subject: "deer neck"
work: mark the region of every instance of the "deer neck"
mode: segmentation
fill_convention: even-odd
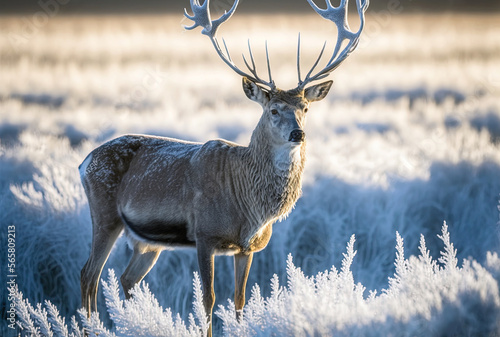
[[[251,141],[247,149],[247,159],[246,174],[252,191],[251,196],[255,205],[265,220],[274,220],[286,217],[293,207],[301,194],[302,175],[305,162],[305,142],[298,145],[290,143],[277,146],[270,142],[265,130],[262,125],[258,125],[252,135]]]

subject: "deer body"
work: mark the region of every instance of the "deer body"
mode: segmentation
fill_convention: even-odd
[[[106,196],[116,202],[116,212],[122,220],[133,241],[144,251],[180,246],[195,246],[198,239],[213,241],[214,251],[218,253],[249,253],[263,249],[269,240],[272,223],[289,212],[300,195],[301,178],[305,159],[305,143],[284,146],[283,153],[273,153],[264,139],[255,135],[250,146],[246,147],[222,140],[213,140],[204,144],[184,142],[175,139],[135,135],[127,135],[111,141],[92,151],[89,164],[82,168],[82,181],[87,191],[106,189]],[[108,205],[103,205],[103,212],[109,210]]]
[[[313,74],[325,48],[303,80],[300,74],[300,37],[297,63],[299,82],[297,88],[286,91],[278,89],[272,79],[269,58],[267,58],[269,81],[264,81],[258,76],[250,48],[250,65],[245,58],[245,63],[251,74],[244,73],[234,64],[227,49],[223,52],[216,37],[217,28],[231,17],[238,4],[236,0],[230,11],[213,22],[210,17],[207,0],[200,7],[199,0],[191,0],[193,16],[185,15],[196,23],[187,29],[203,26],[202,33],[209,37],[218,54],[226,64],[243,78],[243,89],[248,98],[260,104],[263,112],[247,147],[223,140],[213,140],[203,144],[143,135],[128,135],[110,141],[91,152],[79,168],[82,182],[88,198],[93,225],[91,254],[81,273],[82,304],[89,314],[97,309],[97,288],[102,269],[118,236],[125,231],[133,247],[133,255],[121,279],[126,296],[130,297],[129,290],[146,275],[154,265],[162,250],[177,247],[192,247],[196,248],[203,291],[203,302],[210,323],[215,297],[214,290],[214,254],[234,255],[235,277],[235,305],[237,318],[241,320],[245,297],[245,288],[254,252],[264,249],[270,240],[273,223],[289,214],[301,194],[301,184],[305,161],[305,132],[306,113],[311,102],[322,100],[331,89],[332,80],[306,87],[309,83],[326,77],[356,48],[364,23],[364,12],[368,5],[368,0],[356,0],[361,23],[358,33],[351,32],[347,20],[347,0],[341,0],[340,7],[335,7],[327,0],[327,10],[319,9],[312,0],[307,0],[317,13],[338,25],[338,39],[333,55],[325,67],[317,73]],[[349,41],[341,52],[343,40]],[[210,324],[207,335],[212,336]]]

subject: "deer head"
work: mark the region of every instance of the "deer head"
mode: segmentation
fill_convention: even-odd
[[[298,41],[297,63],[298,79],[298,87],[287,91],[277,88],[272,77],[268,50],[266,42],[266,55],[268,75],[269,80],[265,80],[258,75],[250,44],[248,44],[250,63],[243,54],[243,60],[249,72],[244,72],[236,66],[231,57],[225,41],[223,40],[224,49],[223,51],[216,36],[218,28],[232,16],[238,5],[239,0],[235,1],[231,9],[216,20],[211,20],[209,8],[209,0],[200,5],[199,0],[190,0],[193,16],[189,15],[185,9],[185,16],[195,22],[192,26],[184,28],[191,30],[199,26],[203,28],[202,33],[209,37],[216,51],[220,57],[230,68],[243,77],[243,89],[248,98],[260,104],[263,109],[262,119],[268,120],[269,127],[273,129],[269,136],[274,138],[275,142],[289,142],[299,144],[305,140],[303,128],[305,121],[305,115],[311,102],[318,101],[326,97],[332,85],[332,80],[306,87],[310,83],[325,78],[342,63],[357,46],[364,26],[364,14],[368,6],[368,0],[356,0],[357,8],[361,23],[357,32],[353,32],[350,28],[347,20],[348,0],[341,0],[339,7],[333,7],[330,0],[326,0],[327,9],[321,9],[311,0],[307,0],[313,9],[324,18],[334,23],[337,27],[337,42],[332,55],[325,67],[316,73],[313,73],[323,55],[326,45],[326,41],[318,57],[303,80],[301,76],[300,59],[300,34]],[[347,40],[345,47],[341,50],[342,43]]]
[[[263,114],[262,119],[268,123],[261,123],[268,126],[268,137],[272,139],[272,144],[282,145],[289,142],[292,145],[298,145],[305,140],[305,134],[303,130],[305,124],[306,114],[308,111],[310,102],[321,100],[326,96],[333,82],[329,81],[309,87],[304,90],[293,89],[286,91],[276,88],[271,91],[265,89],[246,77],[243,77],[243,88],[245,93],[248,98],[260,104],[263,109]]]

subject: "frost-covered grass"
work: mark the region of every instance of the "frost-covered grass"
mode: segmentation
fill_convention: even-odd
[[[420,236],[420,255],[405,259],[403,238],[397,233],[395,269],[394,277],[389,278],[389,286],[380,293],[371,290],[367,297],[362,283],[356,283],[350,268],[357,253],[354,249],[355,235],[351,235],[339,272],[335,267],[314,276],[305,276],[302,270],[294,265],[291,254],[287,258],[287,285],[282,287],[276,273],[271,280],[271,292],[269,296],[263,296],[258,284],[254,285],[241,323],[235,317],[234,303],[229,299],[227,306],[220,305],[215,314],[223,321],[223,333],[228,336],[472,336],[493,336],[500,333],[500,297],[498,284],[493,275],[500,273],[500,260],[497,254],[488,254],[486,268],[473,260],[464,260],[460,267],[445,223],[440,238],[445,246],[438,261],[434,260],[427,249],[424,236]],[[105,329],[97,314],[88,319],[83,308],[79,313],[84,329],[79,327],[73,315],[71,332],[52,303],[45,301],[46,311],[39,303],[35,309],[18,291],[15,298],[19,320],[24,332],[34,336],[78,336],[82,336],[85,331],[92,336],[204,336],[208,326],[203,306],[201,284],[196,272],[194,278],[194,316],[189,314],[189,328],[177,313],[175,320],[170,309],[163,309],[144,281],[131,290],[132,297],[128,300],[121,299],[119,286],[113,270],[109,271],[108,282],[102,281],[108,312],[114,324],[116,334]]]
[[[499,254],[498,205],[500,190],[500,21],[497,16],[401,16],[380,19],[370,15],[363,45],[333,74],[334,88],[326,100],[312,106],[307,125],[308,152],[303,195],[286,221],[276,224],[269,247],[255,255],[249,281],[247,314],[242,326],[235,323],[228,300],[233,296],[232,258],[217,257],[215,281],[217,305],[223,305],[215,322],[218,333],[261,335],[273,332],[320,333],[397,335],[443,335],[450,326],[471,335],[498,334],[498,308]],[[153,314],[137,322],[136,330],[149,324],[146,319],[157,318],[151,328],[166,326],[185,331],[202,327],[193,304],[193,273],[198,268],[193,251],[164,252],[136,294],[143,302],[119,302],[120,293],[107,269],[123,273],[131,253],[122,238],[114,249],[102,275],[115,297],[110,310],[100,286],[100,320],[81,322],[79,275],[90,251],[91,227],[88,206],[76,168],[95,146],[124,133],[147,133],[200,141],[220,137],[246,144],[260,115],[260,108],[243,95],[239,78],[225,67],[199,32],[182,33],[181,15],[168,17],[56,17],[14,46],[11,37],[23,35],[23,19],[5,17],[0,20],[0,237],[5,248],[8,226],[16,226],[16,270],[19,289],[39,313],[30,316],[36,327],[46,318],[37,303],[52,302],[46,307],[48,323],[69,332],[100,324],[119,336],[130,323],[130,315],[142,304]],[[222,31],[234,56],[245,49],[246,37],[250,37],[257,55],[268,39],[274,75],[281,87],[295,86],[295,53],[297,32],[302,31],[304,69],[310,64],[332,32],[330,26],[312,18],[234,17]],[[457,254],[457,268],[428,267],[439,259],[443,243],[436,236],[446,220]],[[342,266],[345,243],[355,234],[357,255],[348,269],[335,272],[331,265]],[[395,232],[405,238],[406,256],[393,266]],[[7,293],[0,293],[2,318],[6,315]],[[420,234],[425,235],[427,248],[419,251]],[[13,333],[2,324],[1,336]],[[0,255],[1,266],[6,266],[6,254]],[[281,315],[283,307],[294,315]],[[295,263],[286,260],[291,253]]]

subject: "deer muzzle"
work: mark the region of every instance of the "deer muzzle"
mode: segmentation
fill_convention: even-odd
[[[289,141],[292,142],[303,142],[305,139],[305,132],[301,129],[296,129],[290,132]]]

